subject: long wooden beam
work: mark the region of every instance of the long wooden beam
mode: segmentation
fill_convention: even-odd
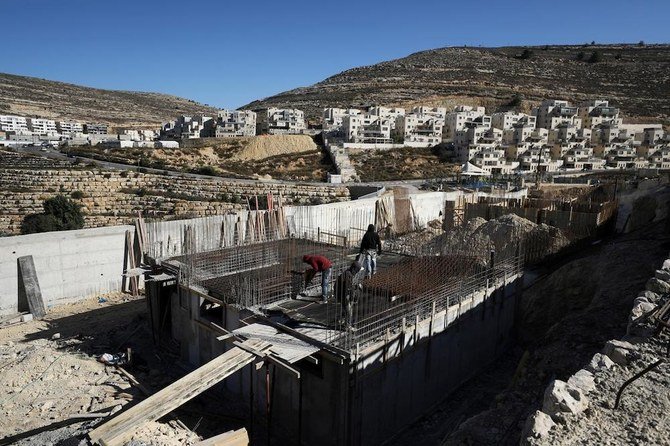
[[[155,421],[221,381],[253,361],[257,356],[236,346],[143,401],[123,412],[111,420],[90,432],[89,437],[94,444],[105,446],[120,446],[126,443],[132,436],[136,429],[148,422]],[[244,346],[257,351],[263,351],[269,348],[270,344],[262,341],[254,340],[247,340]]]

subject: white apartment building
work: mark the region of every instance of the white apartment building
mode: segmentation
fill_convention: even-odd
[[[28,126],[29,130],[36,134],[41,135],[50,136],[54,135],[58,133],[56,122],[52,120],[40,118],[28,118]]]
[[[323,113],[322,125],[325,132],[341,131],[342,129],[344,117],[350,115],[359,115],[363,114],[363,110],[350,108],[349,109],[337,108],[324,108]]]
[[[444,139],[450,141],[454,140],[458,131],[464,130],[467,124],[478,120],[479,123],[485,126],[491,127],[491,116],[486,116],[484,107],[473,107],[462,105],[459,106],[455,107],[453,111],[446,114],[445,119],[445,123],[443,135]]]
[[[551,156],[551,151],[549,147],[545,146],[546,147],[535,147],[531,148],[521,155],[519,157],[519,170],[523,172],[556,172],[563,164],[563,160],[554,160]]]
[[[446,108],[415,107],[411,113],[396,118],[395,133],[399,135],[407,146],[419,146],[423,147],[436,145],[441,143],[446,112]]]
[[[258,134],[302,134],[306,128],[304,116],[304,112],[297,109],[281,109],[273,107],[260,112],[257,117],[257,122]]]
[[[361,115],[348,115],[343,118],[343,131],[347,142],[355,143],[378,144],[387,144],[392,143],[391,134],[391,122],[390,118],[384,118],[376,115],[366,114]]]
[[[649,167],[659,169],[670,169],[670,147],[666,146],[658,150],[652,155],[649,158]]]
[[[248,110],[228,110],[224,109],[219,111],[216,124],[215,135],[217,138],[230,137],[253,136],[256,134],[257,116],[255,112]]]
[[[104,135],[108,134],[108,128],[107,124],[97,123],[89,123],[85,124],[85,133],[89,134],[90,135]]]
[[[505,148],[499,147],[487,147],[480,150],[471,158],[470,162],[476,166],[486,171],[491,175],[504,174],[512,174],[519,166],[519,161],[507,161]]]
[[[491,126],[503,130],[510,130],[519,124],[535,129],[536,125],[536,117],[531,115],[509,111],[505,112],[492,113],[491,117]]]
[[[559,124],[569,124],[581,129],[581,120],[578,115],[578,108],[569,105],[568,101],[554,100],[547,100],[542,102],[540,106],[532,111],[537,118],[536,124],[539,127],[550,129],[556,128]]]
[[[564,162],[563,167],[567,169],[578,170],[587,170],[602,169],[605,165],[605,159],[594,157],[593,149],[590,147],[576,145],[565,153],[563,157]]]
[[[25,117],[9,115],[0,115],[0,131],[10,132],[28,132],[28,123]]]
[[[571,141],[583,141],[591,139],[591,128],[580,128],[568,123],[562,123],[549,130],[548,143],[553,144]]]
[[[394,130],[398,118],[405,115],[405,108],[390,108],[379,106],[374,106],[369,108],[367,114],[371,116],[375,116],[383,119],[384,120],[389,120],[391,128],[391,130]]]
[[[55,124],[57,124],[57,129],[58,133],[68,135],[66,134],[84,133],[84,126],[82,123],[73,121],[59,121]]]
[[[154,130],[150,129],[129,129],[123,131],[119,136],[119,140],[132,141],[138,142],[147,141],[154,141],[158,137],[158,133]]]
[[[454,142],[455,154],[456,158],[461,162],[467,162],[477,155],[481,151],[485,149],[497,148],[501,145],[502,139],[502,130],[478,125],[471,124],[464,130],[458,131]]]
[[[622,124],[622,120],[619,116],[619,109],[609,105],[609,102],[605,100],[594,100],[580,104],[578,111],[579,116],[582,122],[583,127],[592,129],[602,124],[608,124],[618,126]]]
[[[203,137],[210,137],[214,135],[214,130],[215,122],[212,117],[200,115],[192,116],[184,116],[182,115],[173,122],[165,123],[162,128],[160,137],[164,139],[168,138],[179,139],[191,139]]]

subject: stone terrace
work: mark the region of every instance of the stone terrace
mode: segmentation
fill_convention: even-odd
[[[263,197],[268,193],[282,194],[285,204],[303,204],[345,201],[350,198],[347,188],[281,183],[246,182],[200,179],[129,172],[62,169],[42,167],[6,168],[14,163],[0,155],[0,234],[18,234],[23,217],[28,214],[42,212],[42,201],[60,193],[68,196],[78,190],[84,196],[76,201],[81,203],[87,227],[94,227],[130,223],[140,210],[146,218],[185,218],[221,214],[233,209],[246,207],[246,198]],[[37,162],[23,159],[22,164]]]

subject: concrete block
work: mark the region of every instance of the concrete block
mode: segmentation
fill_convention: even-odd
[[[655,277],[649,279],[646,285],[646,289],[655,293],[660,294],[665,294],[670,293],[670,284]]]
[[[579,389],[586,394],[587,394],[596,388],[593,374],[585,369],[581,369],[573,375],[568,379],[567,384],[571,386]]]
[[[580,389],[570,386],[565,381],[555,380],[546,389],[544,395],[542,411],[550,416],[555,421],[559,421],[563,419],[561,415],[566,414],[578,415],[588,408],[588,399]]]
[[[524,426],[521,437],[522,439],[521,444],[529,444],[529,441],[523,441],[529,438],[540,439],[546,437],[551,429],[556,425],[549,415],[537,409],[534,414],[528,418]]]
[[[596,353],[593,357],[586,369],[592,373],[596,373],[602,370],[609,369],[615,365],[613,361],[607,356],[600,353]]]

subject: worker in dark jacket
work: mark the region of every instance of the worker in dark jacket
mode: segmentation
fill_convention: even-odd
[[[305,272],[305,286],[306,288],[315,276],[317,272],[321,273],[322,298],[324,303],[327,302],[330,282],[332,273],[332,264],[329,259],[321,255],[304,255],[302,259],[304,263],[308,264],[311,268]]]
[[[348,328],[352,326],[353,305],[357,300],[362,281],[364,274],[364,268],[360,262],[354,261],[347,270],[340,274],[335,282],[334,293],[336,300],[341,306],[341,316],[339,322],[343,327]]]
[[[380,237],[376,232],[373,224],[370,224],[362,239],[360,247],[360,254],[363,255],[363,263],[366,277],[369,278],[376,273],[376,256],[381,254],[382,248]]]

